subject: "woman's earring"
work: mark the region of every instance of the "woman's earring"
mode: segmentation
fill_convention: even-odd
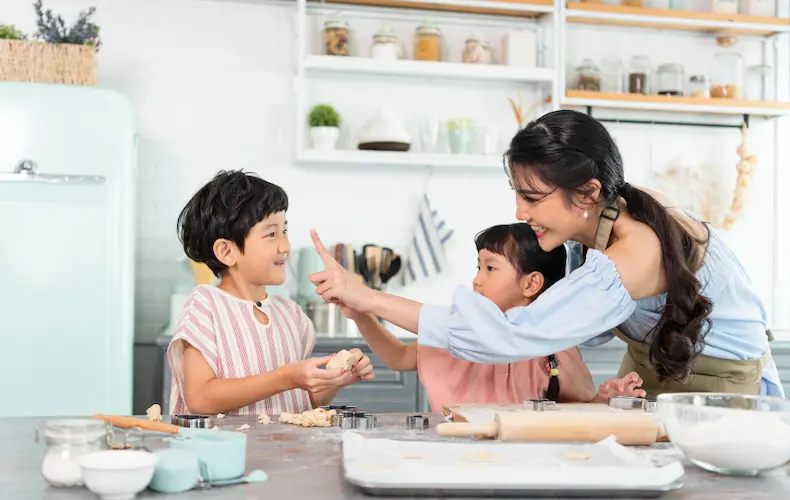
[[[585,219],[588,218],[588,211],[585,211],[583,214],[583,216]]]

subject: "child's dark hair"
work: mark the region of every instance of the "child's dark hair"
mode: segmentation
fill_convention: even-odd
[[[542,292],[564,277],[566,272],[566,249],[564,245],[560,245],[556,248],[547,252],[540,247],[537,236],[529,225],[524,223],[516,223],[493,226],[479,233],[474,240],[478,252],[484,249],[504,257],[514,266],[520,277],[533,272],[538,272],[543,275],[544,281]],[[544,397],[553,401],[557,401],[560,389],[558,363],[554,355],[548,355],[549,386]]]
[[[188,257],[194,261],[205,263],[218,278],[227,266],[218,260],[214,253],[213,246],[217,239],[225,239],[233,241],[243,253],[245,240],[251,228],[270,215],[288,210],[288,197],[284,190],[278,186],[259,178],[256,174],[239,171],[220,171],[212,180],[205,185],[193,196],[182,210],[178,218],[177,225],[178,236]]]

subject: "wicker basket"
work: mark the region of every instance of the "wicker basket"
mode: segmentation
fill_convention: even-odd
[[[97,84],[97,72],[96,51],[94,47],[86,45],[64,44],[55,44],[40,42],[13,40],[0,40],[0,81],[12,81],[67,84],[93,86]]]

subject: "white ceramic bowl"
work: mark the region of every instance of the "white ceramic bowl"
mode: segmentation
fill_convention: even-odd
[[[104,500],[130,500],[147,487],[152,478],[158,458],[155,454],[146,451],[126,450],[108,450],[85,455],[79,460],[85,486]]]
[[[676,393],[659,395],[657,399],[657,411],[670,440],[691,462],[704,469],[722,474],[737,475],[755,475],[787,464],[790,460],[790,401],[776,397],[715,393]]]

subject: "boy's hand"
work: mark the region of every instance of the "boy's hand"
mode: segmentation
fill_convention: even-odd
[[[318,392],[347,385],[353,382],[355,377],[351,372],[346,372],[340,368],[326,369],[321,368],[328,363],[332,356],[328,356],[317,358],[310,358],[291,365],[293,370],[294,385],[299,388],[312,392]]]
[[[358,355],[359,359],[352,368],[351,371],[355,378],[351,383],[361,380],[371,380],[375,378],[375,373],[371,362],[368,356],[364,355],[357,347],[348,351],[353,354]]]
[[[634,397],[642,398],[646,397],[646,392],[640,388],[643,382],[641,378],[636,372],[632,372],[621,378],[608,379],[605,383],[600,385],[598,389],[598,394],[599,398],[607,400],[611,397],[617,396]]]

